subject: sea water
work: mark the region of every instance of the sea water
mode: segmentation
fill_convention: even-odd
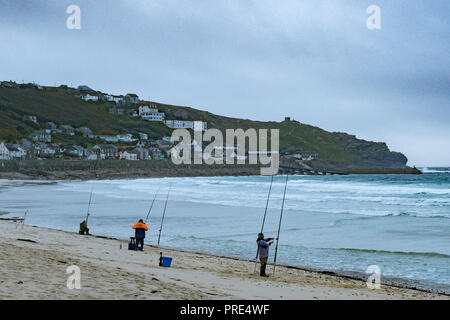
[[[382,281],[442,292],[450,293],[450,168],[423,168],[424,175],[369,175],[289,176],[280,235],[277,263],[317,270],[323,270],[364,278],[367,267],[377,265],[381,270]],[[161,233],[161,246],[254,260],[256,252],[256,237],[261,228],[271,177],[255,176],[250,177],[205,177],[140,179],[130,180],[33,182],[0,180],[0,211],[10,212],[6,217],[21,216],[29,209],[26,222],[28,224],[77,232],[80,223],[86,216],[90,194],[93,190],[89,221],[90,233],[127,239],[134,234],[131,227],[140,218],[146,218],[154,196],[159,190],[148,220],[150,229],[145,243],[155,244],[161,228],[161,219],[169,186],[172,185]],[[266,237],[276,237],[286,176],[278,176],[274,178],[264,229]],[[274,246],[270,253],[273,260]]]

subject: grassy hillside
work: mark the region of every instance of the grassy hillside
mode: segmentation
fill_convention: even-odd
[[[85,126],[91,128],[94,134],[111,135],[122,133],[146,132],[150,138],[159,138],[165,135],[170,135],[172,130],[159,122],[150,122],[128,116],[111,115],[107,110],[117,104],[110,102],[85,102],[74,95],[79,94],[77,90],[65,87],[54,88],[46,86],[42,91],[32,87],[26,88],[0,88],[0,140],[8,139],[12,140],[25,137],[40,127],[31,121],[23,121],[23,115],[36,115],[40,124],[51,121],[59,125],[66,124],[76,127]],[[216,128],[222,130],[240,128],[244,129],[253,128],[280,129],[280,152],[285,153],[306,152],[319,154],[320,161],[313,163],[319,166],[338,168],[400,168],[405,167],[407,158],[399,153],[391,152],[384,143],[375,143],[358,139],[354,136],[343,133],[331,133],[319,128],[293,121],[273,122],[264,122],[224,117],[188,107],[167,105],[156,103],[160,111],[165,112],[167,119],[194,120],[208,121],[208,128]],[[58,141],[69,138],[55,136],[55,141],[69,143],[72,141]],[[78,137],[73,137],[73,143],[81,143]]]
[[[108,114],[109,108],[115,106],[115,103],[99,102],[86,102],[74,96],[76,91],[58,88],[47,88],[40,90],[29,88],[25,89],[11,88],[0,88],[0,138],[25,136],[38,128],[34,123],[22,120],[24,115],[36,115],[41,124],[51,121],[57,124],[66,124],[76,127],[85,126],[91,128],[95,134],[110,135],[129,132],[145,132],[156,138],[171,132],[166,126],[161,123],[151,123],[135,118]]]

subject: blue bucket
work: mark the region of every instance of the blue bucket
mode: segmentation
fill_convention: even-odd
[[[163,255],[162,260],[161,266],[170,268],[172,260],[172,258],[170,257],[164,257]]]

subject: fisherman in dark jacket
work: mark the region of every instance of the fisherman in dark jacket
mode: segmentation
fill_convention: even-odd
[[[258,253],[260,260],[261,265],[260,272],[260,276],[267,277],[268,277],[265,272],[269,254],[269,248],[272,243],[273,245],[273,242],[274,238],[264,238],[264,233],[259,233],[261,234],[258,234],[257,242],[258,246]]]
[[[79,234],[84,235],[89,235],[89,227],[88,229],[86,220],[83,220],[80,224]]]
[[[139,244],[141,244],[141,251],[143,251],[145,235],[147,230],[149,230],[145,223],[144,223],[142,219],[140,219],[138,223],[137,223],[131,228],[135,229],[135,231],[136,245],[135,250],[138,250]]]

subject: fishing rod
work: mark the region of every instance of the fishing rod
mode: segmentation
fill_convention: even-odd
[[[262,223],[261,229],[260,233],[263,233],[265,223],[268,207],[271,191],[274,178],[274,175],[272,175],[268,194],[266,204],[265,210]],[[254,272],[256,272],[257,263],[257,259],[259,254],[259,246],[258,246],[255,258],[255,265]]]
[[[288,182],[289,174],[289,170],[286,175],[286,178],[284,191],[281,209],[280,216],[279,224],[278,229],[276,241],[276,245],[274,257],[274,263],[273,276],[275,276],[276,263],[277,257],[278,248],[280,232],[283,214],[285,199]]]
[[[20,229],[23,229],[25,221],[27,214],[29,211],[30,210],[26,210],[22,219],[22,222],[21,220],[18,224],[17,222],[16,229],[17,229],[20,224],[22,228]]]
[[[159,232],[158,241],[158,246],[159,248],[161,233],[166,210],[169,197],[170,192],[172,185],[172,183],[169,187],[167,195],[165,204],[161,221],[161,224]]]
[[[271,176],[271,181],[267,198],[265,210],[263,219],[261,229],[261,234],[263,231],[264,227],[267,213],[269,201],[271,193],[272,185],[273,185],[274,175]]]
[[[92,188],[89,201],[87,212],[86,219],[85,218],[86,224],[86,228],[88,225],[88,219],[90,215],[90,209],[91,203],[93,192],[93,188]]]
[[[147,221],[151,212],[152,209],[157,196],[161,188],[162,187],[159,187],[155,194],[155,195],[152,202],[145,220],[145,224],[147,224]]]
[[[30,210],[26,210],[26,211],[23,217],[22,226],[22,230],[24,228],[25,220],[27,215],[29,211]]]

